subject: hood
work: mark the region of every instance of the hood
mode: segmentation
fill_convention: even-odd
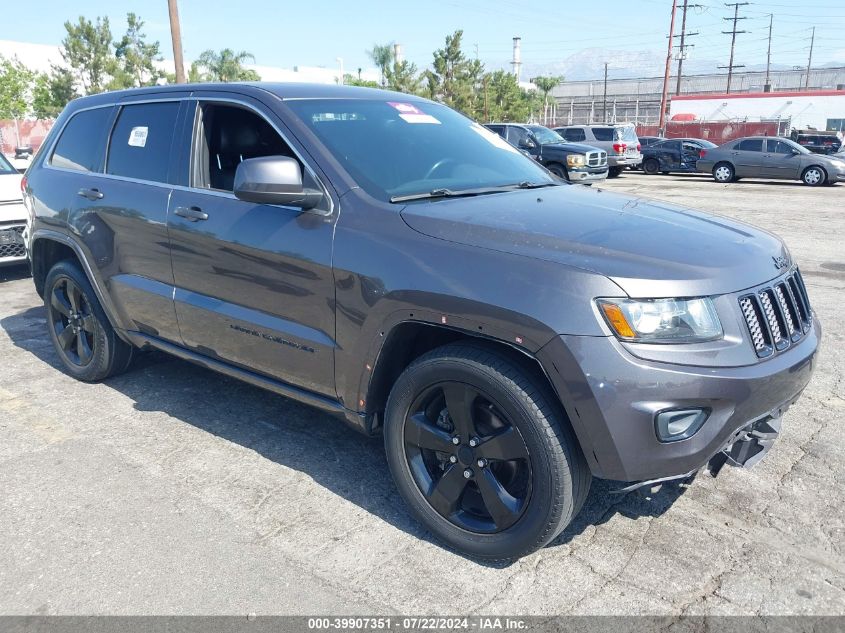
[[[597,147],[584,144],[574,143],[551,143],[542,145],[543,152],[559,150],[571,153],[585,153],[599,151],[604,151]]]
[[[552,261],[607,276],[632,297],[665,297],[714,295],[734,292],[763,283],[783,272],[773,258],[784,257],[791,266],[789,254],[782,241],[769,233],[730,219],[656,201],[615,194],[594,188],[565,186],[409,204],[400,213],[410,228],[431,237],[503,252]]]

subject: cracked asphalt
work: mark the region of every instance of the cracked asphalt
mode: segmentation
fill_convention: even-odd
[[[100,384],[82,384],[62,374],[45,332],[44,309],[23,269],[0,270],[0,614],[629,614],[688,615],[845,614],[845,386],[845,319],[841,318],[845,273],[845,185],[812,189],[799,184],[750,181],[721,186],[702,176],[646,176],[628,171],[605,188],[698,207],[754,223],[784,237],[803,272],[813,304],[825,328],[822,353],[815,377],[799,402],[787,413],[781,437],[763,462],[749,471],[726,468],[716,480],[702,474],[687,488],[666,486],[650,498],[638,494],[614,495],[608,482],[595,481],[584,511],[561,537],[545,549],[508,566],[485,566],[441,548],[408,515],[391,482],[379,439],[367,439],[319,412],[156,352],[143,355],[129,373]]]

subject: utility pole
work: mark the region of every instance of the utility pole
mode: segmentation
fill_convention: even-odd
[[[807,72],[806,76],[804,89],[806,90],[809,88],[810,74],[812,62],[813,49],[814,45],[814,39],[815,27],[812,27],[812,31],[810,49],[808,61]]]
[[[770,70],[771,60],[772,27],[773,23],[773,14],[770,14],[770,21],[768,35],[767,65],[766,68],[766,76],[764,84],[764,92],[770,92],[771,90]]]
[[[176,82],[181,84],[186,83],[181,37],[181,31],[178,11],[177,0],[168,0],[169,17],[171,29],[172,44],[174,56],[175,74]]]
[[[688,4],[689,0],[684,0],[682,11],[682,26],[680,36],[680,42],[679,47],[677,76],[676,89],[675,94],[680,96],[681,90],[682,67],[686,54],[686,48],[693,45],[689,45],[685,44],[685,40],[686,36],[691,36],[698,35],[698,32],[686,33],[686,24],[687,12],[689,8],[701,7],[702,5],[695,4],[691,5]]]
[[[672,55],[675,18],[677,10],[677,0],[673,0],[672,5],[669,34],[668,37],[668,47],[665,67],[658,125],[661,135],[664,129],[665,124],[668,94],[668,87]]]
[[[734,18],[723,18],[723,20],[733,20],[733,27],[731,31],[722,31],[723,34],[732,34],[730,56],[730,58],[728,66],[720,66],[717,68],[727,68],[728,70],[726,93],[730,93],[732,76],[734,68],[741,68],[745,65],[734,65],[734,55],[736,35],[746,33],[746,31],[737,31],[736,27],[738,20],[743,20],[748,18],[738,16],[738,10],[740,6],[744,6],[749,4],[749,2],[738,2],[734,3],[724,3],[728,7],[733,6],[735,10]]]
[[[607,123],[607,114],[606,116],[607,108],[607,86],[608,68],[608,64],[606,61],[604,64],[604,83],[603,106],[603,114],[602,119],[604,123]]]

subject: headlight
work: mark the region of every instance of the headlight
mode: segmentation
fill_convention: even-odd
[[[585,157],[582,155],[577,155],[573,154],[567,156],[567,165],[570,167],[580,167],[585,165]]]
[[[611,328],[620,339],[633,342],[670,343],[686,343],[708,341],[723,337],[723,331],[712,301],[708,298],[693,298],[691,299],[597,299],[597,306]]]

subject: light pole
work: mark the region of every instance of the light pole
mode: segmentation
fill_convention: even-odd
[[[340,68],[340,74],[339,85],[344,85],[344,67],[343,58],[337,56],[336,60],[339,64]]]

